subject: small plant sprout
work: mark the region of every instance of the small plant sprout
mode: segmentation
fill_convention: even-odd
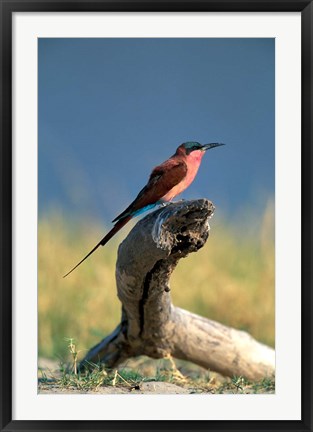
[[[232,384],[236,387],[237,391],[239,390],[243,391],[243,387],[244,387],[246,383],[244,377],[240,376],[234,376],[232,379]]]
[[[115,388],[117,378],[117,374],[118,372],[116,368],[114,375],[113,382],[112,380],[112,384]]]
[[[78,353],[81,351],[77,351],[75,341],[75,339],[71,338],[65,338],[65,340],[69,342],[68,347],[73,360],[73,370],[75,375],[77,375],[77,361]]]
[[[177,379],[182,381],[186,381],[187,380],[185,376],[181,373],[177,367],[175,362],[173,358],[170,354],[167,354],[164,358],[168,360],[169,360],[170,364],[171,364],[172,368],[173,377]]]

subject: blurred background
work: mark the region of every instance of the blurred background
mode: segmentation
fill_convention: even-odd
[[[68,349],[64,338],[75,338],[83,353],[114,329],[120,319],[120,308],[115,285],[115,266],[117,247],[132,226],[126,227],[106,247],[102,248],[66,279],[61,277],[100,240],[111,226],[110,221],[130,203],[145,184],[153,167],[171,156],[179,145],[184,141],[225,142],[226,146],[211,150],[206,154],[194,183],[180,197],[190,199],[205,197],[213,201],[217,211],[211,221],[210,238],[203,249],[180,262],[171,279],[172,297],[175,304],[193,312],[249,332],[261,341],[274,347],[274,202],[275,158],[275,39],[60,39],[38,39],[39,133],[38,199],[39,203],[38,264],[39,354],[49,357],[63,357]]]

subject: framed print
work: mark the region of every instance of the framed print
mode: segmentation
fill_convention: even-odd
[[[312,1],[218,1],[190,2],[16,2],[2,0],[1,5],[2,62],[1,209],[1,338],[1,430],[167,430],[312,430],[312,313],[311,278]]]

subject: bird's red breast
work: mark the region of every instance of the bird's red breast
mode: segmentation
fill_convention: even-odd
[[[173,159],[180,160],[185,163],[187,168],[185,177],[177,184],[166,193],[162,198],[163,201],[169,201],[181,193],[191,184],[195,177],[198,171],[203,156],[204,156],[205,152],[201,150],[197,150],[192,152],[188,155],[180,153],[173,156]]]

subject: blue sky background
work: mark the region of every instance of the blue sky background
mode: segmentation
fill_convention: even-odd
[[[207,152],[194,182],[181,197],[187,199],[206,197],[213,201],[219,213],[229,218],[232,213],[239,214],[245,209],[262,212],[269,198],[274,198],[274,136],[275,108],[274,104],[275,46],[273,39],[63,39],[38,39],[39,71],[39,215],[44,215],[52,210],[59,210],[68,217],[92,217],[108,223],[130,203],[145,184],[153,167],[171,156],[182,142],[190,140],[203,143],[223,141],[226,145]]]

